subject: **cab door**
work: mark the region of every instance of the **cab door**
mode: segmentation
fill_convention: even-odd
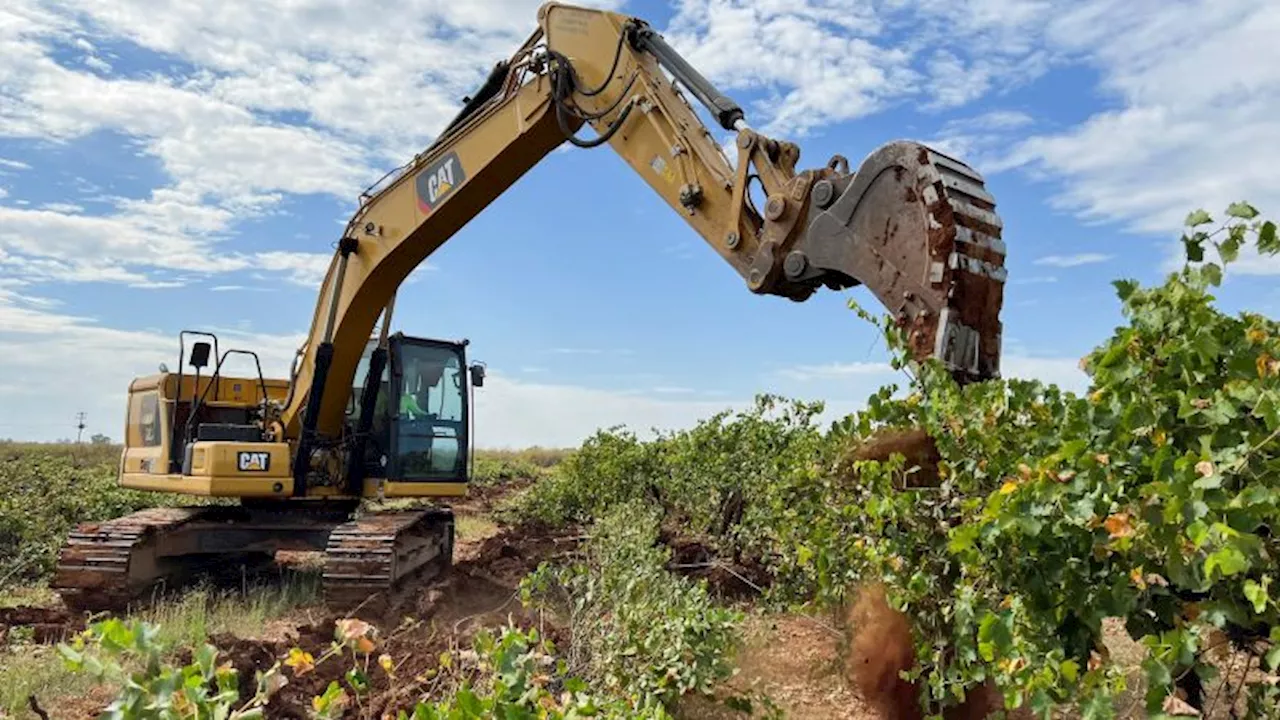
[[[464,347],[457,343],[409,337],[398,334],[390,338],[391,393],[386,403],[390,416],[390,453],[387,476],[389,480],[414,482],[466,482],[468,478],[470,435],[470,392]]]

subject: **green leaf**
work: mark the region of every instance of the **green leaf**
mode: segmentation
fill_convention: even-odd
[[[1072,660],[1066,660],[1061,663],[1060,667],[1060,671],[1062,675],[1068,682],[1072,683],[1076,682],[1078,675],[1079,667],[1078,663]]]
[[[1274,645],[1266,654],[1265,659],[1268,669],[1274,671],[1280,668],[1280,645]]]
[[[1238,259],[1240,248],[1243,242],[1243,226],[1235,226],[1231,230],[1227,239],[1218,244],[1219,253],[1224,263],[1228,263],[1233,262]]]
[[[1262,419],[1265,425],[1267,430],[1273,432],[1280,428],[1280,403],[1275,400],[1274,393],[1267,393],[1261,397],[1254,409],[1253,415]]]
[[[1184,247],[1187,260],[1194,263],[1202,262],[1204,258],[1204,252],[1203,241],[1200,236],[1191,237],[1183,236]]]
[[[797,549],[797,561],[800,566],[804,567],[808,566],[813,556],[813,551],[805,545],[800,545]]]
[[[1193,227],[1205,224],[1212,223],[1212,218],[1206,210],[1200,209],[1190,213],[1185,220],[1185,226]]]
[[[986,661],[991,662],[999,654],[1005,653],[1011,645],[1013,638],[1006,618],[988,611],[984,616],[980,624],[978,636],[979,642],[979,652]]]
[[[1277,239],[1277,227],[1275,223],[1271,221],[1266,221],[1261,226],[1259,230],[1258,243],[1257,242],[1259,252],[1263,254],[1274,254],[1280,251],[1280,240]]]
[[[1126,302],[1138,288],[1139,284],[1137,280],[1129,279],[1120,279],[1112,282],[1112,285],[1116,288],[1118,297],[1122,302]]]
[[[1208,263],[1202,267],[1202,273],[1208,283],[1213,286],[1220,286],[1223,278],[1223,272],[1221,267],[1214,263]]]
[[[1244,582],[1244,593],[1246,597],[1252,604],[1256,613],[1261,614],[1265,611],[1268,602],[1267,591],[1259,584],[1251,579]]]
[[[195,659],[203,676],[207,679],[213,677],[214,664],[218,650],[210,644],[203,644],[197,651],[195,655]]]
[[[1234,202],[1227,208],[1226,212],[1229,216],[1247,220],[1255,218],[1260,212],[1247,202]]]
[[[1204,565],[1204,572],[1207,578],[1213,579],[1213,571],[1216,569],[1220,570],[1223,577],[1228,577],[1247,570],[1249,566],[1248,560],[1240,550],[1235,545],[1228,545],[1207,556]]]

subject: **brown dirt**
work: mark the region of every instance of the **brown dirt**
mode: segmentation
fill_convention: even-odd
[[[370,700],[355,716],[379,717],[410,705],[434,687],[431,671],[438,669],[440,654],[447,651],[455,655],[468,649],[480,628],[501,626],[510,621],[522,626],[540,626],[548,637],[559,641],[557,629],[523,608],[517,597],[518,582],[542,561],[562,553],[573,545],[573,537],[550,535],[520,536],[507,529],[493,536],[472,542],[460,541],[456,549],[456,565],[442,581],[431,586],[417,598],[410,621],[379,624],[367,672],[371,686]],[[318,661],[314,669],[300,674],[290,667],[283,670],[289,682],[272,699],[266,710],[269,718],[309,718],[311,699],[321,694],[332,680],[342,682],[343,675],[351,666],[351,655],[320,660],[334,640],[338,617],[329,616],[318,622],[271,633],[275,637],[246,639],[227,636],[210,638],[240,674],[242,697],[251,697],[256,687],[255,672],[265,670],[295,647],[310,653]],[[376,664],[377,656],[384,653],[393,659],[397,681],[393,683]]]
[[[752,615],[744,628],[744,646],[737,659],[739,674],[717,692],[716,702],[696,697],[685,701],[680,708],[680,716],[692,720],[727,720],[744,717],[724,706],[723,699],[732,695],[765,694],[789,718],[820,720],[874,720],[879,717],[841,673],[838,661],[840,638],[838,633],[820,620],[802,615]]]

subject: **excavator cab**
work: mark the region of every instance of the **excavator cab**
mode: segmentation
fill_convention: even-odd
[[[353,401],[368,392],[377,393],[363,450],[366,477],[389,479],[398,482],[467,482],[470,464],[472,388],[483,386],[484,366],[477,364],[467,367],[466,354],[467,341],[456,342],[407,336],[399,333],[388,338],[386,361],[376,362],[377,341],[369,342],[357,368],[348,409],[348,426],[356,430],[361,427],[362,406]],[[384,367],[378,378],[370,378],[369,372],[376,364]],[[365,388],[372,381],[377,387]]]

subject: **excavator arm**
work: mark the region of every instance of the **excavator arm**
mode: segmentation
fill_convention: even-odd
[[[381,314],[385,333],[397,289],[411,272],[546,155],[566,142],[585,148],[609,145],[736,271],[751,292],[803,301],[822,287],[839,290],[863,284],[908,330],[916,357],[938,357],[962,383],[990,378],[999,374],[1004,263],[1001,223],[979,174],[964,164],[915,142],[889,142],[868,155],[854,172],[840,155],[813,169],[797,170],[800,147],[753,131],[739,106],[718,91],[642,20],[620,14],[550,2],[538,11],[538,28],[511,58],[497,65],[482,87],[428,149],[367,194],[345,230],[321,288],[309,335],[291,377],[289,395],[273,417],[273,436],[296,442],[294,476],[300,489],[317,448],[340,442],[353,375]],[[686,92],[702,104],[721,127],[736,134],[736,162],[732,162],[686,98]],[[758,180],[765,207],[754,207],[750,182]],[[595,131],[588,139],[578,135],[586,124]]]
[[[241,505],[151,509],[74,530],[60,552],[54,585],[70,608],[118,609],[148,596],[160,584],[173,588],[191,573],[240,558],[252,563],[282,549],[324,550],[324,599],[340,612],[369,612],[374,597],[390,609],[416,581],[434,577],[453,561],[454,515],[447,507],[356,513],[361,499],[376,495],[449,496],[464,493],[466,389],[461,377],[453,384],[465,412],[456,418],[427,417],[425,427],[409,414],[407,427],[396,412],[377,408],[384,365],[391,360],[390,393],[401,393],[405,376],[395,371],[409,358],[421,391],[424,352],[449,355],[459,372],[466,362],[461,343],[387,336],[397,289],[413,270],[534,165],[566,141],[585,148],[609,145],[740,277],[750,291],[803,301],[824,286],[836,290],[864,284],[909,332],[916,358],[938,357],[961,383],[995,377],[999,369],[1004,250],[1000,222],[979,175],[965,165],[914,142],[892,142],[872,151],[853,172],[839,156],[816,168],[797,170],[801,150],[794,144],[762,135],[748,126],[742,108],[719,92],[640,19],[549,2],[538,13],[538,30],[498,67],[429,148],[362,197],[362,204],[347,226],[322,284],[308,337],[287,383],[222,376],[219,353],[211,376],[199,376],[210,359],[210,347],[197,343],[190,354],[195,376],[163,372],[130,384],[129,428],[121,461],[121,485],[142,490],[241,498]],[[698,100],[723,130],[735,133],[736,161],[731,161],[685,96]],[[352,389],[359,366],[381,315],[381,336],[370,354],[363,389]],[[382,448],[376,479],[365,476],[367,444]],[[353,394],[360,394],[354,423],[347,413]],[[375,415],[387,423],[384,431],[370,429]],[[763,208],[751,201],[757,181]]]

